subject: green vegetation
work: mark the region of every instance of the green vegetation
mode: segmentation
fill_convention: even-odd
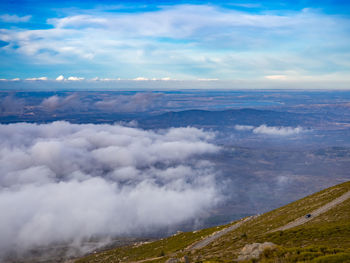
[[[99,262],[122,262],[135,261],[152,258],[165,257],[160,259],[156,259],[148,262],[164,262],[167,257],[168,256],[174,253],[179,252],[187,247],[193,243],[209,235],[226,227],[226,226],[219,226],[192,232],[182,232],[174,235],[168,238],[163,239],[148,243],[132,246],[118,248],[111,250],[105,251],[97,254],[93,254],[84,258],[77,260],[76,263]]]
[[[251,263],[255,262],[268,263],[283,262],[287,263],[302,262],[311,262],[315,263],[328,262],[346,262],[346,260],[350,260],[350,250],[340,249],[336,249],[325,247],[309,246],[311,247],[297,248],[288,248],[280,247],[276,249],[272,250],[265,250],[259,259],[260,260],[254,260],[246,261]]]
[[[192,255],[192,259],[196,261],[205,260],[215,260],[219,262],[231,262],[236,257],[243,246],[250,243],[270,241],[279,245],[294,246],[313,245],[317,238],[313,236],[315,233],[308,235],[302,230],[296,238],[293,234],[295,229],[306,229],[306,226],[311,227],[311,224],[316,218],[312,220],[307,224],[286,231],[273,233],[268,232],[286,224],[318,208],[340,196],[350,190],[350,181],[324,190],[277,209],[262,215],[253,220],[248,222],[235,230],[222,237],[208,246],[197,252]],[[340,215],[335,221],[336,227],[342,221],[345,225],[349,218],[350,206],[340,212],[333,213],[348,203],[347,202],[331,210],[327,214],[332,213]],[[324,232],[324,236],[317,237],[319,245],[328,245],[326,236],[331,236]],[[344,241],[349,237],[345,235],[338,238]],[[289,242],[289,238],[293,238],[294,242]],[[337,238],[336,232],[332,237]],[[334,241],[331,245],[335,246]]]
[[[138,246],[132,246],[120,248],[92,255],[76,261],[80,263],[87,262],[128,262],[146,259],[157,258],[150,262],[165,262],[167,258],[172,257],[180,258],[186,253],[192,262],[234,262],[242,248],[247,244],[255,243],[272,242],[278,245],[276,249],[264,251],[259,260],[252,260],[247,262],[350,262],[350,199],[338,205],[327,212],[311,220],[305,224],[285,231],[272,232],[270,231],[284,225],[326,204],[350,190],[350,181],[327,189],[262,215],[245,223],[240,227],[228,233],[202,249],[190,252],[182,251],[191,244],[216,231],[228,226],[223,226],[206,229],[195,232],[186,232],[164,239]]]
[[[341,204],[327,212],[317,217],[305,224],[289,230],[276,232],[266,235],[264,239],[268,239],[272,242],[289,246],[323,245],[340,248],[350,248],[350,198]]]

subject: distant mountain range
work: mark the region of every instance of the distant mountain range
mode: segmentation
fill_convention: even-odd
[[[207,110],[199,110],[195,109],[191,110],[160,112],[140,112],[136,113],[120,112],[111,112],[107,110],[92,110],[85,111],[75,110],[45,111],[34,108],[31,111],[27,110],[19,114],[8,114],[0,116],[0,123],[31,122],[44,123],[63,120],[73,123],[108,123],[138,121],[139,127],[148,129],[157,128],[182,127],[189,126],[219,128],[237,125],[247,125],[258,126],[264,124],[270,126],[299,126],[310,127],[330,122],[338,122],[342,123],[350,121],[348,117],[339,112],[339,114],[330,113],[326,114],[320,113],[299,113],[288,111],[283,111],[256,109],[248,108],[211,111]]]
[[[251,125],[256,126],[264,124],[274,126],[295,126],[309,123],[314,119],[311,115],[295,113],[268,110],[246,109],[232,109],[230,110],[216,111],[194,110],[190,110],[174,112],[169,112],[158,115],[145,118],[139,120],[141,126],[150,127],[169,127],[192,126],[233,126],[238,124],[241,125]]]
[[[267,110],[247,109],[229,109],[231,110],[212,111],[198,110],[172,111],[158,114],[142,113],[133,114],[125,113],[94,112],[82,113],[71,111],[55,113],[45,112],[34,112],[30,114],[23,114],[11,116],[1,116],[0,123],[30,122],[44,123],[54,121],[63,120],[75,123],[108,123],[137,121],[140,127],[145,128],[161,128],[189,126],[212,127],[218,127],[238,125],[251,125],[256,126],[264,124],[272,126],[288,126],[307,125],[312,123],[318,119],[311,114],[305,114]]]

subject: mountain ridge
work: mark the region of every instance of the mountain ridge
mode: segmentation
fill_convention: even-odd
[[[274,126],[293,126],[306,124],[313,119],[311,115],[297,113],[269,110],[265,110],[249,108],[245,108],[241,109],[231,109],[214,111],[212,110],[198,110],[172,111],[167,112],[140,120],[141,126],[150,126],[164,127],[171,126],[171,127],[204,125],[213,126],[232,126],[237,124],[242,125],[252,125],[256,126],[264,124]]]

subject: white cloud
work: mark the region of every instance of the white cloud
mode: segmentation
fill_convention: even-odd
[[[55,19],[51,19],[47,22],[60,29],[71,28],[106,28],[120,34],[132,36],[157,36],[181,38],[192,35],[205,27],[212,26],[218,28],[229,27],[246,26],[262,28],[275,28],[287,26],[292,26],[299,22],[292,19],[291,17],[274,15],[270,14],[266,15],[262,15],[252,14],[231,10],[218,9],[213,6],[203,5],[177,5],[170,7],[166,7],[158,11],[123,15],[107,15],[105,16],[79,15]]]
[[[306,131],[305,129],[299,126],[297,127],[286,127],[280,126],[282,127],[273,126],[261,125],[257,127],[256,126],[248,125],[236,125],[235,124],[234,129],[238,131],[251,131],[255,134],[273,135],[280,136],[289,136],[298,134],[302,133]]]
[[[52,96],[43,100],[43,102],[41,104],[42,106],[50,108],[56,108],[59,104],[60,100],[58,96],[57,95],[53,95],[55,96]]]
[[[31,19],[31,15],[24,16],[20,16],[14,15],[5,14],[0,16],[0,20],[7,23],[18,23],[27,22]]]
[[[56,19],[49,19],[47,23],[52,24],[59,28],[72,27],[70,26],[77,27],[87,27],[91,26],[94,27],[98,25],[103,25],[101,26],[108,24],[108,19],[100,17],[96,17],[88,15],[77,15],[73,16]]]
[[[106,82],[111,81],[119,81],[122,79],[120,78],[104,78],[96,77],[89,80],[92,81],[100,81],[104,82],[102,81],[108,81]]]
[[[132,234],[177,224],[197,216],[216,204],[220,196],[215,180],[215,170],[211,163],[200,161],[200,154],[216,153],[220,149],[209,142],[214,135],[195,128],[175,128],[158,132],[148,131],[116,125],[94,125],[90,124],[80,125],[62,122],[41,125],[24,123],[0,125],[0,210],[0,251],[7,252],[13,249],[19,251],[31,248],[36,245],[46,245],[52,242],[67,242],[97,235],[111,235]],[[52,97],[45,102],[53,106],[60,98]]]
[[[72,81],[80,81],[85,79],[81,77],[70,76],[70,78],[69,76],[67,80]]]
[[[171,79],[170,77],[154,78],[138,77],[135,78],[131,80],[136,81],[169,81],[174,80],[176,79]]]
[[[61,75],[57,77],[56,80],[57,81],[62,81],[66,79],[63,77],[65,76]]]
[[[97,108],[105,110],[121,112],[137,112],[149,110],[158,107],[163,104],[162,100],[157,100],[163,96],[163,95],[159,93],[147,93],[149,92],[144,93],[140,92],[133,95],[123,95],[115,96],[103,99],[98,101],[94,104]]]
[[[12,95],[10,95],[3,97],[0,101],[0,115],[3,116],[10,115],[14,116],[13,115],[23,114],[24,110],[24,105],[25,107],[26,102],[24,98],[16,98],[16,97]]]
[[[254,129],[254,126],[246,125],[235,125],[234,128],[239,131],[248,131]]]
[[[39,81],[37,80],[41,81],[40,80],[43,81],[48,80],[48,78],[46,77],[40,77],[36,78],[28,78],[25,80],[34,81]]]
[[[269,75],[264,77],[267,79],[272,80],[286,80],[287,78],[287,76],[283,75]]]
[[[76,94],[72,94],[64,97],[60,97],[56,95],[43,99],[42,103],[39,105],[44,108],[42,109],[49,110],[56,110],[57,108],[65,106],[69,104],[69,103],[73,104],[71,106],[75,105],[75,103],[77,107],[82,106],[81,103],[79,106],[79,101],[76,101],[77,96]]]
[[[138,78],[134,78],[133,80],[138,81],[147,81],[150,79],[143,77],[136,77]]]
[[[199,78],[196,80],[201,81],[217,81],[220,79],[214,78]]]
[[[295,135],[301,133],[305,131],[302,127],[278,127],[262,125],[253,129],[253,133],[258,134],[274,135],[279,136],[286,136]]]

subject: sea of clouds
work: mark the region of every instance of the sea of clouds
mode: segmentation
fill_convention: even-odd
[[[9,250],[24,251],[33,247],[45,245],[56,242],[71,242],[98,235],[136,235],[177,224],[194,218],[215,205],[220,199],[220,191],[215,179],[216,173],[212,163],[200,157],[218,152],[220,148],[212,143],[215,134],[195,128],[175,128],[158,131],[149,131],[117,125],[72,124],[67,122],[54,122],[46,124],[19,123],[0,126],[0,251],[4,253]]]

